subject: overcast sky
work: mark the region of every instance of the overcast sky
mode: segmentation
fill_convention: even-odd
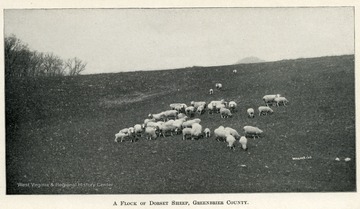
[[[4,10],[5,34],[13,34],[29,45],[30,49],[45,52],[52,52],[64,59],[77,57],[87,62],[87,70],[82,74],[143,70],[166,69],[196,66],[228,65],[248,56],[255,56],[261,59],[269,61],[307,57],[350,54],[354,54],[354,18],[353,7],[334,7],[332,8],[228,8],[184,9],[92,9]]]

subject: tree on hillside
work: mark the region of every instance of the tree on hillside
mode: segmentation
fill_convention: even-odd
[[[44,66],[44,71],[46,75],[51,76],[61,76],[65,75],[65,70],[63,67],[63,61],[57,56],[52,53],[49,53],[45,54],[43,62]]]
[[[27,71],[29,64],[29,56],[31,53],[29,49],[28,48],[27,44],[25,44],[19,39],[14,35],[10,35],[12,36],[5,37],[4,48],[5,48],[4,53],[5,51],[5,75],[6,77],[13,76],[25,76],[27,75]]]
[[[68,75],[72,76],[75,75],[79,75],[80,73],[80,72],[84,71],[87,64],[88,63],[85,63],[81,60],[76,57],[75,58],[69,59],[65,62],[65,68],[68,69]]]

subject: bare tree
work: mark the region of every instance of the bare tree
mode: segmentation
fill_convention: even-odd
[[[68,75],[72,76],[75,75],[79,75],[80,73],[81,72],[85,70],[87,63],[85,63],[81,60],[76,57],[75,58],[69,59],[65,62],[65,68],[68,69]]]
[[[64,71],[63,65],[63,61],[57,56],[52,53],[47,53],[46,55],[45,53],[43,65],[45,74],[48,76],[59,76],[64,75],[65,69]]]
[[[12,33],[12,35],[5,37],[5,51],[4,49],[5,55],[5,75],[6,77],[11,76],[26,76],[29,64],[30,59],[29,61],[28,55],[29,56],[31,52],[28,48],[27,44],[25,44],[19,39],[14,35]]]

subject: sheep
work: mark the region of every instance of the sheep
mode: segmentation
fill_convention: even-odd
[[[254,118],[255,114],[255,112],[253,108],[249,108],[247,109],[248,117],[253,118]]]
[[[195,107],[196,108],[197,108],[201,106],[206,107],[206,102],[202,101],[197,102],[193,101],[191,101],[191,106]]]
[[[207,105],[208,113],[211,114],[214,112],[216,112],[216,105],[213,105],[213,103],[210,103]]]
[[[160,128],[160,127],[159,123],[155,122],[148,122],[145,127],[149,127]]]
[[[227,134],[226,137],[226,142],[228,143],[227,147],[231,148],[229,149],[236,149],[234,148],[235,146],[236,139],[230,134]]]
[[[151,119],[145,119],[144,121],[145,127],[147,123],[150,122],[155,122],[155,119],[153,118]]]
[[[236,74],[237,72],[236,68],[235,70],[234,68],[233,73]]]
[[[165,117],[164,112],[163,112],[156,114],[151,114],[151,112],[148,116],[149,118],[154,119],[157,121],[161,120],[165,120]]]
[[[163,113],[165,117],[165,120],[167,120],[171,118],[176,119],[178,114],[180,113],[176,110],[166,110],[168,111],[164,111]]]
[[[226,108],[221,108],[220,111],[221,118],[225,118],[232,117],[232,114],[230,110]]]
[[[186,115],[190,117],[193,117],[195,113],[195,107],[191,106],[190,106],[186,108],[185,111]]]
[[[215,139],[218,141],[222,141],[226,139],[226,135],[229,134],[224,130],[226,129],[222,126],[219,126],[218,128],[214,130]]]
[[[271,114],[273,113],[273,111],[270,107],[266,106],[260,106],[259,108],[258,106],[259,116],[266,114],[264,115]]]
[[[204,106],[199,106],[196,111],[197,114],[200,115],[204,113],[205,111],[205,110]]]
[[[204,134],[206,138],[209,138],[211,133],[210,129],[209,128],[205,128],[204,130]]]
[[[174,130],[176,134],[179,134],[181,131],[183,122],[187,121],[186,120],[186,118],[181,118],[183,119],[178,119],[174,121],[172,125],[175,127],[175,130]]]
[[[274,99],[281,96],[280,94],[275,94],[277,95],[265,95],[263,98],[263,100],[268,107],[269,105],[270,104],[272,105],[274,101]]]
[[[194,123],[193,125],[192,123],[191,134],[192,140],[198,139],[202,137],[203,136],[202,133],[203,135],[202,126],[198,123]]]
[[[245,133],[245,137],[248,136],[253,136],[254,138],[256,137],[260,137],[260,136],[263,132],[262,130],[257,127],[249,126],[244,126],[243,128]]]
[[[181,112],[184,113],[185,111],[185,107],[186,109],[187,105],[183,103],[172,103],[174,104],[170,104],[170,108],[173,110],[177,110],[180,114]]]
[[[283,104],[285,107],[286,105],[289,101],[284,97],[278,97],[274,99],[274,103],[275,102],[277,106],[280,106],[280,104]]]
[[[121,133],[119,132],[127,134],[129,132],[129,128],[123,128],[125,129],[122,129],[118,132]]]
[[[193,129],[189,128],[185,128],[182,130],[183,136],[183,140],[186,140],[187,138],[187,136],[191,136],[191,130]]]
[[[248,150],[247,145],[247,138],[245,136],[241,136],[240,140],[239,138],[239,143],[240,143],[243,150],[247,151]]]
[[[137,123],[134,127],[134,130],[135,136],[141,136],[144,130],[144,125],[138,124]]]
[[[237,108],[237,103],[234,101],[230,101],[229,104],[229,108],[231,112],[235,112],[236,106]]]
[[[118,142],[118,139],[120,139],[120,142],[123,142],[126,136],[127,137],[130,135],[128,133],[120,132],[118,133],[116,133],[115,136],[115,142]]]
[[[185,119],[189,118],[183,113],[179,113],[177,117],[179,119],[185,118]]]
[[[216,82],[215,87],[220,90],[222,88],[222,84],[221,83],[217,83]]]
[[[146,139],[150,140],[158,138],[157,137],[157,133],[158,129],[153,127],[146,127],[144,132],[144,136],[145,134]]]
[[[182,127],[184,128],[188,127],[192,127],[192,124],[196,123],[200,123],[201,121],[201,119],[197,118],[183,122]]]
[[[213,93],[213,89],[210,89],[209,92],[210,95],[214,94]]]
[[[173,136],[173,132],[175,131],[175,126],[174,128],[173,123],[169,123],[167,124],[165,123],[161,125],[159,129],[159,133],[160,131],[159,135],[161,135],[162,133],[163,137],[166,137],[168,132],[169,133],[170,133],[171,136]]]
[[[216,112],[219,113],[220,113],[220,109],[223,108],[227,107],[226,106],[225,104],[217,103],[215,109],[216,107]]]
[[[225,130],[227,132],[231,135],[235,137],[236,140],[237,138],[237,141],[240,137],[240,136],[236,130],[232,128],[228,127],[226,127]]]

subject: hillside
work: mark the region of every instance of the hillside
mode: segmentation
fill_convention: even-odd
[[[266,61],[259,58],[258,57],[250,56],[251,57],[246,57],[242,59],[241,59],[234,64],[242,64],[257,63],[266,62]]]
[[[354,56],[350,55],[250,64],[157,71],[88,75],[73,77],[36,78],[30,81],[20,80],[6,81],[6,181],[8,194],[127,194],[230,193],[273,192],[333,192],[356,191],[355,130],[355,99]],[[151,113],[156,113],[169,109],[169,104],[174,102],[207,101],[223,99],[236,101],[239,105],[238,111],[230,119],[223,119],[217,114],[205,114],[200,116],[202,125],[213,130],[220,125],[233,127],[243,134],[242,127],[246,125],[259,126],[264,132],[264,137],[257,139],[249,139],[247,153],[238,146],[233,152],[222,142],[217,142],[214,138],[182,141],[180,135],[149,141],[144,139],[134,142],[114,143],[114,136],[119,130],[140,123]],[[251,118],[246,117],[246,109],[250,107],[256,108],[264,103],[260,100],[264,95],[280,93],[290,101],[289,107],[274,107],[274,115]],[[68,184],[50,187],[45,185],[37,187],[17,186],[21,183]],[[208,94],[208,90],[218,82],[223,83],[223,90]],[[111,184],[111,186],[80,186],[75,183],[90,183]],[[311,159],[295,161],[291,158],[311,155]],[[350,157],[352,161],[344,162],[344,157]],[[334,161],[336,157],[342,158],[340,162]],[[237,75],[231,72],[237,68]]]

